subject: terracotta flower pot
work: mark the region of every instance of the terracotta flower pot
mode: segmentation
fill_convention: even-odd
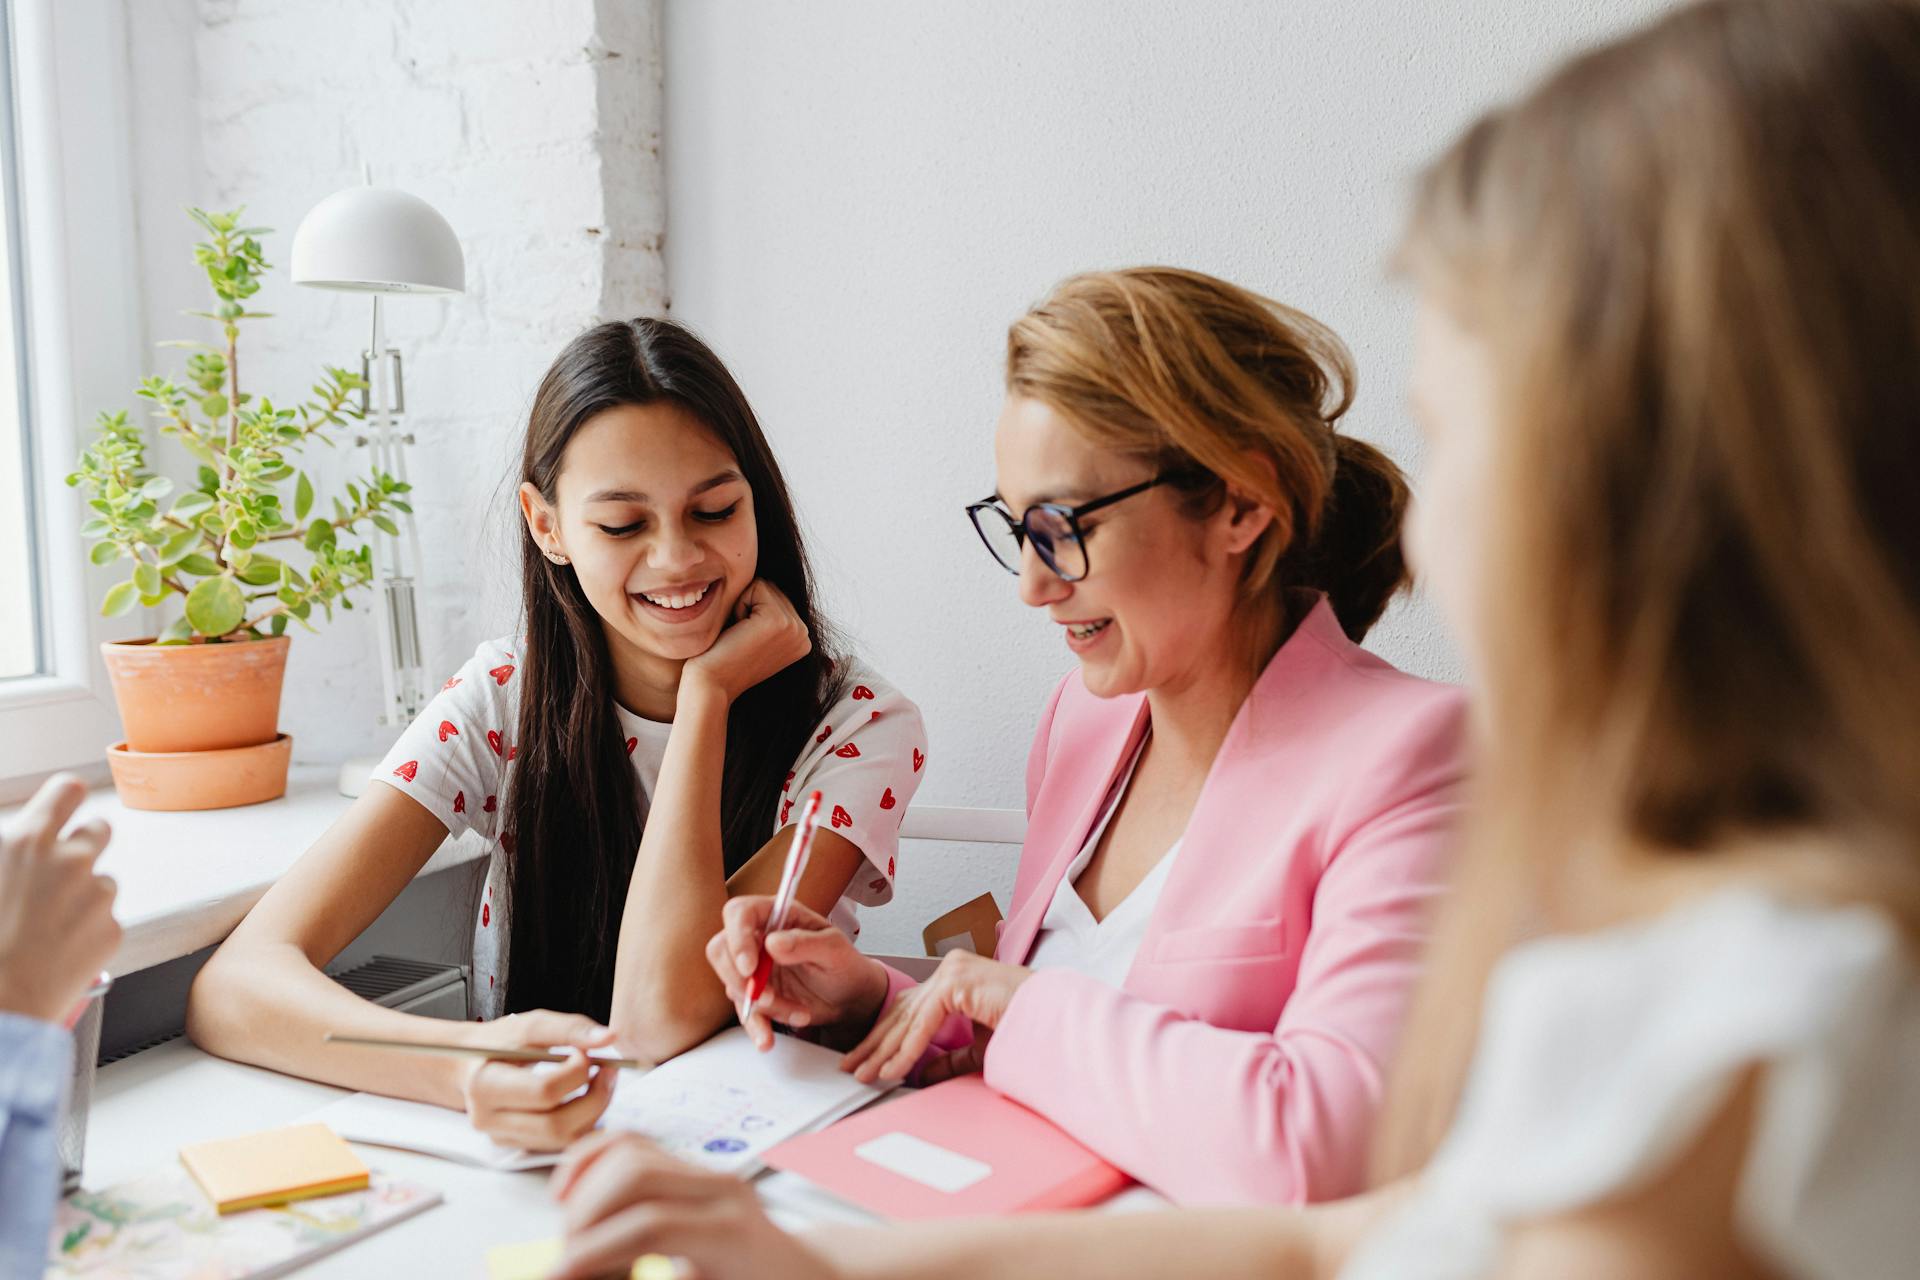
[[[263,640],[212,644],[160,645],[148,640],[101,645],[122,719],[128,749],[140,753],[169,753],[225,750],[273,743],[278,736],[278,717],[289,638],[283,636]]]

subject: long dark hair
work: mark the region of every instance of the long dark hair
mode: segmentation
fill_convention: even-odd
[[[542,1008],[584,1013],[604,1023],[610,1014],[616,941],[645,817],[614,709],[612,671],[602,623],[570,567],[549,562],[522,524],[523,621],[517,771],[503,801],[509,908],[506,1011]],[[552,503],[566,451],[580,426],[604,410],[625,405],[672,404],[689,413],[727,444],[752,492],[758,542],[757,576],[782,590],[815,640],[808,656],[742,694],[731,706],[721,790],[721,819],[725,869],[731,875],[769,838],[785,772],[829,704],[835,666],[813,600],[813,584],[788,490],[747,398],[713,351],[686,329],[668,320],[644,318],[598,325],[570,341],[543,378],[530,413],[520,475]]]

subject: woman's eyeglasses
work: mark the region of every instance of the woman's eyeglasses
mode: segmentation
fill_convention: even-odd
[[[1166,471],[1144,482],[1076,506],[1042,502],[1029,507],[1017,521],[994,496],[969,505],[966,512],[986,548],[1003,568],[1014,575],[1019,575],[1023,542],[1031,541],[1043,563],[1065,582],[1083,581],[1090,569],[1079,518],[1165,483],[1187,477],[1189,471]]]

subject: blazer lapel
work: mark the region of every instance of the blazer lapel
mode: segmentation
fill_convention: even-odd
[[[1062,749],[1080,757],[1051,767],[1042,792],[1059,789],[1052,803],[1070,802],[1075,792],[1086,796],[1070,826],[1041,830],[1029,829],[1023,858],[1039,853],[1050,858],[1029,890],[1023,894],[1017,888],[1015,910],[1001,931],[995,958],[1011,963],[1024,963],[1063,875],[1084,844],[1100,814],[1102,804],[1118,780],[1148,728],[1149,710],[1144,693],[1117,698],[1105,722],[1063,744]],[[1054,777],[1056,769],[1066,773],[1066,777]]]
[[[1141,961],[1152,962],[1164,933],[1206,916],[1198,907],[1234,891],[1248,879],[1240,868],[1249,861],[1275,856],[1258,815],[1282,802],[1289,770],[1280,763],[1301,702],[1326,680],[1337,678],[1338,656],[1353,647],[1323,597],[1308,613],[1270,661],[1239,708],[1209,770],[1181,840],[1181,845],[1122,988],[1130,990]]]

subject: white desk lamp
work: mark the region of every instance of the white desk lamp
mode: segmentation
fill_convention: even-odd
[[[458,241],[446,220],[426,202],[404,191],[368,185],[339,191],[322,201],[301,221],[292,245],[292,279],[297,285],[372,294],[372,339],[360,362],[369,387],[361,393],[367,433],[356,442],[370,447],[375,468],[407,482],[405,447],[414,439],[398,429],[405,402],[400,352],[386,346],[381,303],[382,294],[440,294],[464,292],[464,258]],[[383,724],[405,726],[427,702],[416,596],[421,553],[413,514],[396,512],[402,527],[399,537],[375,530],[375,608],[389,640],[382,652]],[[348,796],[360,795],[377,760],[361,758],[342,765],[338,789]]]

